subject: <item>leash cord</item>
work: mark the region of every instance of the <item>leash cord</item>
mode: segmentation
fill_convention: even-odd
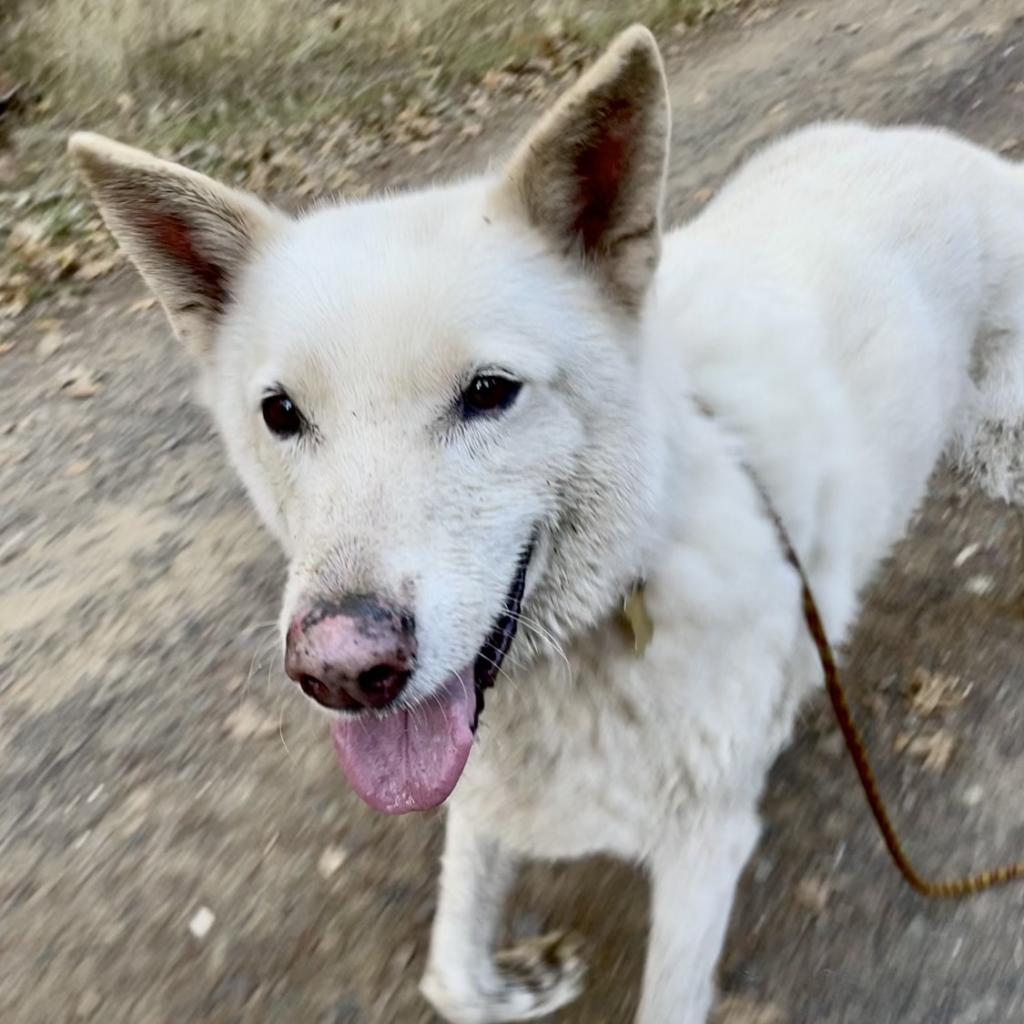
[[[922,896],[939,899],[961,899],[1024,878],[1024,861],[998,867],[966,876],[937,881],[924,878],[915,868],[905,852],[882,797],[862,738],[853,717],[837,665],[833,649],[827,637],[819,610],[806,574],[782,521],[766,490],[755,473],[747,466],[748,471],[775,526],[786,558],[798,575],[801,585],[804,618],[822,667],[826,689],[835,715],[867,801],[893,862],[909,886]]]

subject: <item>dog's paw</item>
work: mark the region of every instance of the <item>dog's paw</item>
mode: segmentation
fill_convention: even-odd
[[[556,934],[528,940],[497,954],[493,966],[481,980],[467,984],[454,983],[438,967],[430,967],[421,983],[421,992],[440,1015],[453,1024],[498,1024],[536,1019],[552,1013],[577,998],[582,990],[585,970],[578,943],[572,937]]]

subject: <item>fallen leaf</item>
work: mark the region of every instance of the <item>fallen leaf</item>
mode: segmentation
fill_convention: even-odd
[[[940,673],[932,673],[919,666],[913,672],[907,691],[907,699],[910,710],[923,717],[931,717],[940,711],[956,707],[963,703],[970,692],[970,686],[962,686],[958,678]]]
[[[34,424],[34,417],[32,413],[19,420],[12,420],[4,425],[0,432],[5,435],[9,435],[29,429]]]
[[[82,255],[76,245],[68,245],[59,250],[50,260],[51,265],[48,270],[48,277],[53,280],[65,280],[73,276],[80,268]]]
[[[726,996],[721,999],[712,1019],[713,1024],[784,1024],[785,1016],[779,1008],[771,1003],[760,1003],[745,996]]]
[[[29,304],[30,300],[29,292],[27,288],[18,288],[12,292],[9,298],[5,298],[0,305],[0,317],[6,317],[13,318],[19,316]]]
[[[156,297],[148,296],[131,303],[127,308],[128,313],[139,313],[147,311],[151,309],[156,305]]]
[[[91,370],[82,366],[76,366],[64,371],[59,377],[60,389],[72,398],[81,399],[87,399],[95,396],[99,390],[99,384]]]
[[[107,274],[118,266],[120,261],[118,255],[114,254],[94,258],[80,265],[75,272],[75,278],[84,281],[91,281]]]
[[[938,729],[933,731],[915,736],[900,734],[894,742],[894,751],[899,754],[906,753],[921,760],[925,770],[937,773],[944,771],[948,766],[955,749],[955,737],[946,729]]]
[[[27,258],[33,257],[44,249],[45,230],[41,222],[25,219],[14,224],[9,233],[6,245],[9,251],[17,253]]]

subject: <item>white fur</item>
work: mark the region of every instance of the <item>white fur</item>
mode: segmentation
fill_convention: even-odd
[[[949,449],[996,494],[1019,496],[1017,438],[1024,416],[1024,171],[943,132],[831,124],[802,131],[757,155],[692,224],[667,234],[654,282],[652,235],[626,251],[602,238],[586,256],[553,242],[515,199],[524,175],[561,172],[563,152],[537,153],[572,131],[598,86],[614,89],[625,59],[645,59],[661,74],[649,37],[633,31],[548,120],[508,177],[323,210],[267,228],[270,238],[238,273],[203,372],[206,392],[236,465],[292,560],[283,617],[310,591],[374,588],[414,600],[422,653],[408,703],[429,698],[445,675],[470,661],[498,611],[531,526],[542,523],[519,633],[482,719],[478,744],[451,800],[440,902],[424,991],[446,1019],[462,1024],[531,1019],[574,997],[582,975],[577,957],[559,945],[520,968],[490,957],[516,859],[608,851],[650,866],[654,888],[652,932],[639,1024],[699,1024],[705,1020],[736,881],[758,837],[757,805],[767,770],[789,736],[797,704],[819,681],[794,578],[743,462],[763,479],[805,562],[834,642],[847,634],[861,590],[922,499],[930,472]],[[527,382],[518,401],[503,418],[453,428],[445,412],[468,372],[496,366]],[[261,390],[279,381],[317,424],[316,441],[283,442],[268,435],[258,413]],[[623,181],[632,228],[660,204],[660,113],[647,120],[643,173]],[[655,636],[640,660],[615,621],[621,596],[642,576]],[[646,78],[636,104],[663,102]],[[103,144],[88,138],[77,144],[102,163]],[[102,206],[118,202],[93,180]],[[553,192],[568,202],[568,178]]]

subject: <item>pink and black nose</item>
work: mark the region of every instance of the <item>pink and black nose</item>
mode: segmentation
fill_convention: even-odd
[[[291,621],[286,640],[285,670],[309,697],[330,709],[358,710],[366,708],[381,709],[395,701],[406,685],[415,665],[416,643],[414,619],[407,611],[372,595],[351,595],[335,602],[324,602],[302,611]]]

